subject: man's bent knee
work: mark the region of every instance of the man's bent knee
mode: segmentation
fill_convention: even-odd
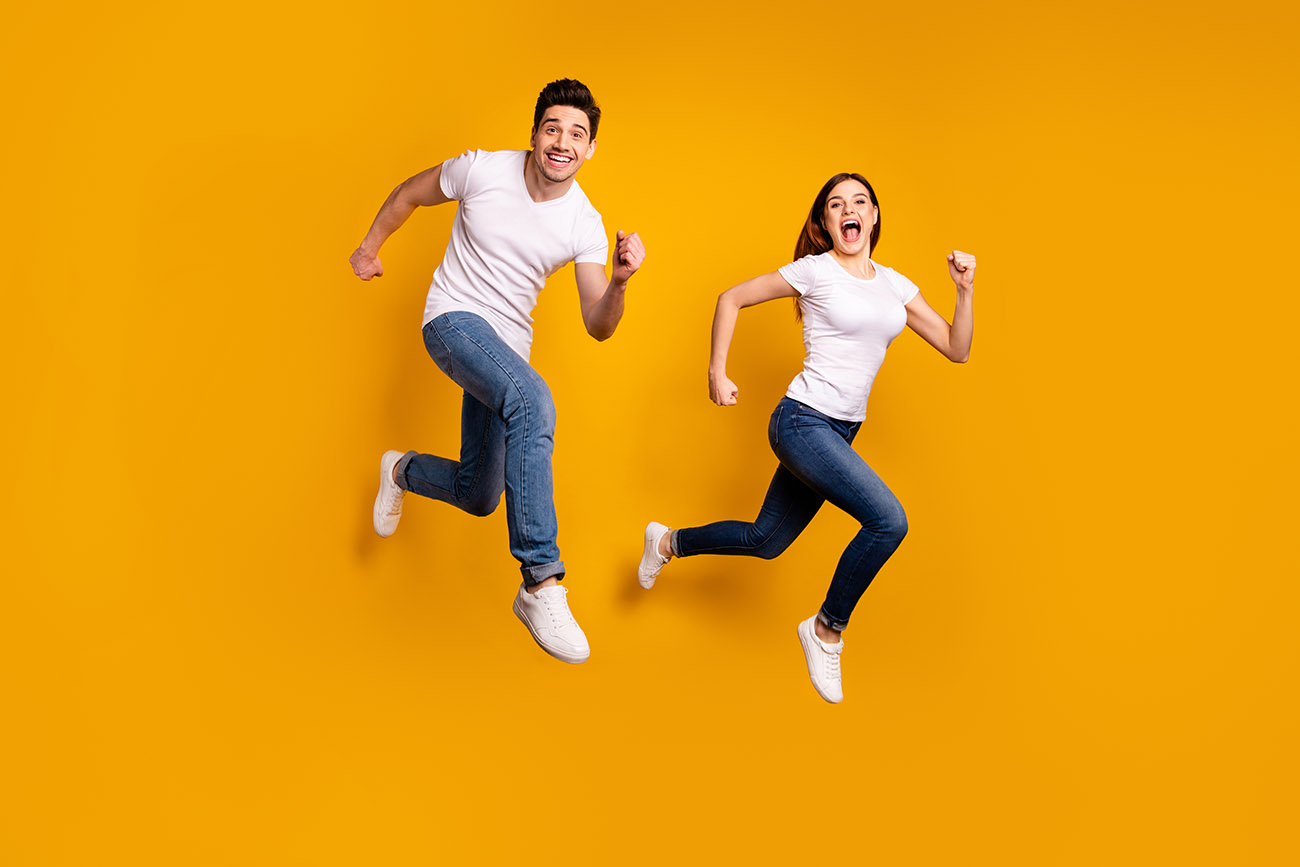
[[[472,516],[483,517],[491,515],[498,508],[502,491],[498,489],[493,492],[475,495],[464,502],[463,509]]]
[[[508,429],[523,427],[529,437],[549,439],[553,437],[556,421],[556,409],[549,390],[544,385],[539,389],[534,389],[531,393],[527,393],[522,389],[516,388],[504,407],[503,417]]]

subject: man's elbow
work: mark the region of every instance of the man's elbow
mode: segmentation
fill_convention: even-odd
[[[588,319],[584,317],[584,327],[588,334],[598,342],[603,342],[613,335],[617,326],[617,322],[612,325],[607,322],[600,321],[594,318]]]

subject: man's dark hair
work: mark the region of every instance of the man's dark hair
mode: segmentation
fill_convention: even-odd
[[[555,106],[566,106],[575,108],[584,112],[588,117],[590,139],[595,140],[600,119],[601,111],[589,89],[579,81],[572,79],[560,79],[550,83],[540,92],[535,109],[533,131],[535,132],[544,118],[546,110]]]

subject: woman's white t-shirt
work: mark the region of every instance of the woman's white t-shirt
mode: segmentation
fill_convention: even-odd
[[[449,311],[469,311],[484,317],[499,337],[525,360],[529,357],[532,338],[532,311],[547,278],[570,261],[606,264],[609,246],[600,216],[576,181],[559,199],[536,204],[528,194],[523,176],[528,151],[490,151],[472,150],[443,162],[439,183],[445,195],[459,202],[445,256],[434,273],[426,302],[422,325]]]
[[[779,273],[798,292],[803,321],[804,367],[791,383],[786,395],[810,406],[831,417],[846,421],[864,421],[870,389],[890,343],[906,326],[907,313],[904,306],[918,293],[918,287],[898,272],[873,261],[876,276],[868,281],[851,275],[828,253],[807,256],[780,268]]]

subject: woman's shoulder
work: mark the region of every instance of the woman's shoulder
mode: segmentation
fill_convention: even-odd
[[[793,261],[779,268],[779,273],[802,294],[825,282],[825,265],[830,253],[810,254]]]
[[[900,272],[886,265],[880,263],[872,259],[872,263],[876,268],[878,276],[883,277],[887,284],[893,288],[902,303],[906,304],[918,291],[916,284]]]
[[[811,253],[788,264],[783,268],[795,269],[812,274],[819,274],[825,272],[827,264],[832,264],[830,251],[821,253]]]

